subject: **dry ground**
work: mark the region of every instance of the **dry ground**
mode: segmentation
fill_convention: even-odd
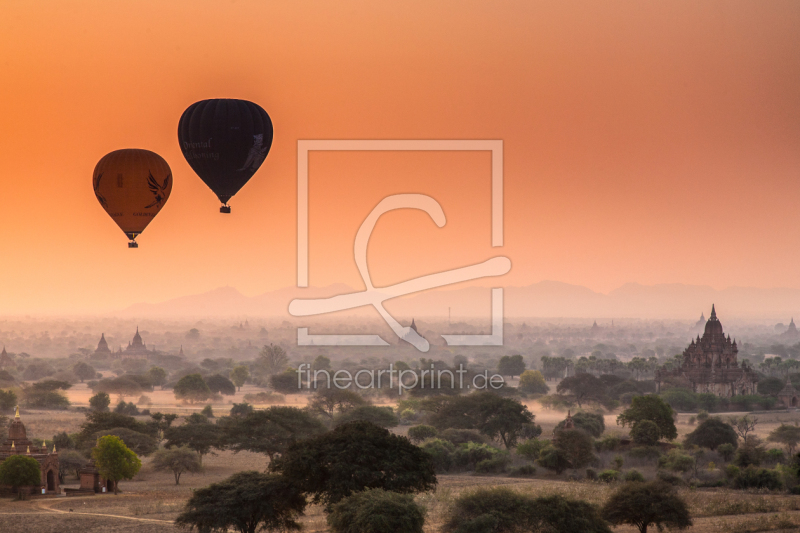
[[[250,469],[263,470],[267,464],[266,458],[256,454],[223,452],[205,457],[205,472],[201,474],[183,474],[180,485],[176,487],[172,473],[153,473],[147,458],[139,475],[132,481],[120,482],[121,494],[70,498],[63,497],[22,502],[0,499],[0,533],[32,532],[41,533],[97,532],[112,533],[132,532],[155,533],[178,530],[171,523],[194,489],[219,481],[238,471]],[[773,493],[748,493],[723,489],[685,489],[682,494],[690,505],[695,524],[689,533],[749,533],[759,531],[800,531],[800,496]],[[428,509],[427,532],[437,532],[449,503],[461,493],[482,486],[504,485],[523,492],[539,495],[558,493],[601,505],[614,488],[603,484],[564,481],[540,469],[541,473],[532,479],[462,475],[441,475],[437,492],[418,496],[418,501]],[[60,431],[76,432],[84,418],[81,413],[25,410],[22,415],[30,436],[37,439],[48,438]],[[203,407],[179,405],[169,391],[148,393],[153,402],[152,410],[187,414]],[[760,414],[756,433],[764,437],[782,422],[794,423],[800,419],[800,415],[792,413]],[[543,427],[545,436],[551,434],[555,425],[564,418],[565,413],[542,410],[540,404],[530,403],[530,407]],[[327,532],[324,516],[319,507],[311,506],[303,520],[306,532]],[[86,405],[91,392],[79,384],[69,391],[70,400],[76,405]],[[220,415],[229,409],[231,402],[241,402],[245,393],[259,390],[245,387],[236,396],[214,406]],[[687,423],[690,415],[678,416],[680,438],[695,428]],[[616,413],[605,417],[608,432],[626,433],[626,429],[615,425]],[[305,406],[305,395],[290,395],[286,405]],[[622,533],[634,532],[633,528],[621,527],[614,530]],[[65,486],[77,486],[77,480],[68,477]],[[405,433],[408,427],[401,427],[396,432]]]

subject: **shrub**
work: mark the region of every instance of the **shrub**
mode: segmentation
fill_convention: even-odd
[[[399,423],[398,419],[391,407],[383,407],[368,405],[362,405],[339,414],[333,422],[336,427],[356,420],[367,421],[377,426],[385,428],[396,427]]]
[[[525,477],[534,476],[536,473],[536,468],[532,465],[524,465],[513,469],[509,472],[509,476],[516,477]]]
[[[14,488],[33,485],[38,486],[41,482],[41,472],[39,463],[31,457],[23,455],[12,455],[0,463],[0,484],[10,486]]]
[[[707,418],[693,431],[686,436],[685,445],[693,445],[716,450],[720,445],[729,444],[735,448],[738,444],[738,437],[733,427],[718,418]]]
[[[246,402],[241,403],[234,403],[229,413],[231,417],[236,416],[246,416],[253,412],[253,406]]]
[[[618,436],[614,435],[605,435],[599,440],[595,441],[595,447],[598,452],[609,451],[616,451],[620,445],[621,440]]]
[[[551,533],[611,533],[594,506],[582,501],[571,500],[560,496],[541,497],[537,498],[505,488],[480,489],[463,494],[457,498],[445,517],[441,532],[446,533],[513,533],[525,531],[547,531]]]
[[[685,484],[684,480],[679,476],[664,470],[659,470],[656,475],[657,479],[666,483],[676,486],[680,486]]]
[[[599,474],[598,479],[603,482],[608,483],[616,482],[619,478],[619,472],[615,470],[609,470],[605,470]]]
[[[586,469],[586,478],[589,480],[593,480],[591,481],[597,480],[598,476],[597,471],[591,468],[587,468],[589,469]]]
[[[661,392],[661,397],[674,409],[685,412],[688,411],[692,411],[697,408],[698,402],[695,394],[685,389],[669,389]]]
[[[726,443],[718,446],[716,450],[718,454],[722,457],[724,461],[729,462],[734,456],[737,447],[730,443]]]
[[[634,447],[628,452],[628,456],[631,458],[647,460],[658,460],[661,456],[661,449],[656,446],[643,446],[639,447]]]
[[[644,475],[637,470],[633,469],[626,472],[623,479],[627,482],[644,482],[645,480]]]
[[[695,425],[696,421],[696,417],[694,416],[690,416],[688,420],[688,424],[691,425]]]
[[[615,470],[621,470],[622,467],[624,463],[624,459],[622,455],[618,455],[613,458],[612,463],[615,468]]]
[[[703,422],[709,418],[709,414],[708,411],[704,410],[700,410],[697,415],[697,420],[702,423]]]
[[[415,443],[418,443],[430,438],[436,437],[438,433],[436,429],[432,426],[426,425],[418,425],[409,428],[408,433],[408,439]]]
[[[455,466],[464,467],[470,469],[474,469],[479,462],[493,458],[496,454],[500,453],[500,450],[489,445],[485,444],[469,443],[458,446],[455,450],[453,457]]]
[[[783,462],[784,458],[784,454],[783,450],[777,449],[769,449],[766,454],[769,461],[777,463],[779,462]]]
[[[656,481],[647,483],[627,483],[618,489],[607,501],[602,510],[603,517],[613,525],[628,524],[636,526],[642,533],[646,533],[649,525],[655,525],[660,532],[665,526],[670,529],[684,529],[692,525],[688,508],[685,502],[679,497],[674,488],[663,482]]]
[[[449,471],[453,464],[453,454],[455,447],[451,442],[440,439],[431,439],[422,444],[421,448],[428,454],[435,468],[436,472],[445,472]]]
[[[583,412],[577,412],[572,418],[575,428],[583,430],[596,438],[599,438],[605,430],[604,418],[602,414]],[[561,421],[556,427],[557,430],[563,429],[566,421]]]
[[[468,443],[488,443],[488,439],[477,430],[471,429],[462,429],[450,428],[444,430],[439,434],[440,438],[447,440],[456,445]]]
[[[500,451],[491,458],[480,461],[476,464],[475,469],[476,473],[501,473],[505,471],[510,462],[510,458],[507,451]]]
[[[152,401],[150,397],[144,394],[140,396],[140,398],[136,401],[137,405],[151,405]]]
[[[733,484],[734,488],[741,489],[755,488],[760,489],[777,490],[783,487],[782,481],[779,473],[774,470],[770,470],[762,468],[758,468],[750,466],[740,471],[739,475],[733,479]]]
[[[213,412],[213,409],[211,404],[207,405],[201,410],[200,414],[201,414],[207,418],[214,418],[215,416]]]
[[[406,533],[423,533],[423,526],[425,518],[425,509],[414,502],[413,496],[380,489],[370,489],[354,494],[335,504],[327,518],[332,533],[384,533],[390,531]]]
[[[725,470],[725,474],[728,479],[734,479],[739,475],[741,470],[738,466],[731,464],[726,466]]]
[[[107,412],[111,401],[108,393],[104,392],[98,392],[89,399],[89,404],[91,409],[95,411],[102,412]]]
[[[285,403],[285,396],[281,394],[270,391],[266,391],[253,394],[253,393],[244,394],[244,401],[254,404],[266,404],[268,405]]]
[[[114,410],[115,413],[121,414],[129,416],[135,416],[140,414],[139,410],[133,402],[128,403],[121,401]]]
[[[766,459],[766,450],[760,440],[757,436],[749,436],[747,442],[740,447],[737,451],[735,458],[733,462],[738,466],[743,468],[751,465],[758,466]]]
[[[634,424],[630,431],[630,435],[633,442],[641,446],[653,446],[660,440],[660,431],[656,423],[650,420],[640,420]]]
[[[667,454],[659,458],[658,465],[661,468],[666,468],[673,471],[680,472],[686,472],[690,470],[694,467],[695,461],[693,457],[684,454],[678,449],[673,449]]]
[[[558,475],[571,466],[571,464],[564,452],[552,446],[549,446],[542,451],[537,461],[538,464],[543,467],[555,471]]]
[[[530,461],[535,461],[540,455],[545,448],[551,445],[549,441],[546,440],[530,439],[518,445],[516,449],[517,454]]]

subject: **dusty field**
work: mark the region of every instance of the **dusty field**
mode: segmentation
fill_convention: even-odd
[[[56,498],[19,502],[8,499],[0,500],[0,532],[65,533],[79,531],[83,533],[104,532],[155,532],[178,531],[171,523],[194,489],[219,481],[238,471],[250,469],[263,470],[267,464],[266,458],[256,454],[224,452],[204,458],[205,472],[201,474],[183,474],[180,486],[175,486],[173,475],[153,472],[146,457],[141,473],[132,481],[120,482],[122,494],[75,498]],[[690,505],[695,524],[690,533],[749,533],[759,531],[800,531],[800,495],[746,493],[722,489],[684,489],[683,495]],[[438,531],[448,504],[461,493],[482,485],[504,485],[523,492],[538,495],[558,493],[602,505],[614,487],[595,483],[566,482],[540,469],[540,475],[532,479],[460,475],[440,475],[438,488],[434,493],[419,495],[417,500],[428,508],[427,533]],[[37,439],[50,438],[59,431],[75,432],[83,420],[83,414],[73,411],[60,412],[24,410],[22,415],[30,437]],[[179,404],[169,391],[148,393],[155,404],[150,409],[187,414],[203,407]],[[764,437],[781,422],[795,423],[800,415],[793,413],[758,414],[759,422],[756,433]],[[533,402],[530,406],[547,437],[566,413],[543,410]],[[320,533],[328,531],[320,508],[311,506],[303,520],[305,531]],[[74,405],[86,405],[91,392],[79,384],[68,392]],[[243,401],[243,394],[259,390],[244,388],[235,396],[213,406],[221,414],[229,409],[230,403]],[[606,416],[607,432],[624,434],[627,430],[616,425],[615,413]],[[680,415],[677,424],[681,437],[696,427],[687,424],[690,415]],[[305,395],[288,396],[287,405],[305,406]],[[68,477],[64,486],[77,486],[77,480]],[[621,527],[614,530],[622,533],[634,532],[634,528]],[[407,433],[407,427],[400,427],[397,433]],[[648,475],[650,469],[641,469]]]

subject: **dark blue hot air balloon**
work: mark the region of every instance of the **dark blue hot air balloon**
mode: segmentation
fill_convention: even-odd
[[[183,155],[192,168],[221,201],[220,213],[230,213],[228,202],[249,180],[256,172],[268,154],[273,140],[273,127],[269,116],[259,105],[248,101],[233,99],[211,99],[197,102],[185,110],[179,122],[178,137]]]

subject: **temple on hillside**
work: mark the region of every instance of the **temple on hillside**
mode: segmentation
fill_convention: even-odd
[[[0,370],[4,370],[4,369],[12,367],[16,365],[11,357],[7,352],[4,345],[2,352],[0,352]]]
[[[680,367],[672,370],[660,369],[656,371],[655,380],[659,392],[662,382],[671,377],[687,379],[693,391],[699,393],[713,393],[719,396],[728,397],[745,394],[755,394],[759,377],[756,372],[748,366],[739,364],[737,358],[738,350],[736,341],[725,335],[721,324],[712,305],[711,315],[706,323],[703,335],[692,341],[683,353],[683,361]]]
[[[54,446],[53,451],[49,453],[43,442],[41,448],[28,439],[25,427],[20,418],[19,408],[17,406],[15,416],[9,426],[8,438],[0,446],[0,463],[14,455],[25,455],[33,458],[39,463],[41,472],[41,484],[36,486],[19,487],[16,491],[10,486],[0,485],[0,495],[10,495],[20,492],[33,495],[50,494],[60,494],[60,490],[58,472],[59,474],[59,461],[58,454]]]
[[[104,337],[104,333],[103,333],[99,342],[97,348],[94,353],[96,355],[110,356],[112,353],[110,349],[107,342]]]
[[[145,343],[144,343],[137,327],[136,332],[132,340],[122,354],[127,355],[141,355],[148,356],[153,354],[156,350],[148,351]]]

